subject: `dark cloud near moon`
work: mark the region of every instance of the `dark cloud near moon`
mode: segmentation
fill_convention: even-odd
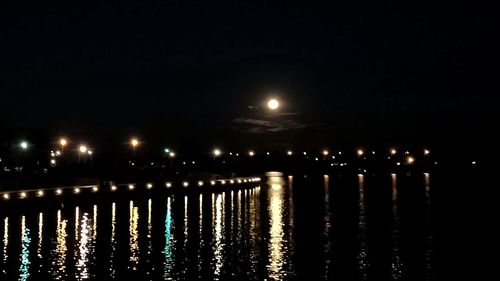
[[[307,128],[321,127],[324,125],[320,123],[307,123],[290,117],[300,114],[296,113],[281,113],[280,116],[274,116],[271,118],[266,118],[266,116],[262,116],[261,118],[253,117],[238,117],[233,120],[234,129],[238,131],[257,134],[279,132],[294,130],[299,130]]]

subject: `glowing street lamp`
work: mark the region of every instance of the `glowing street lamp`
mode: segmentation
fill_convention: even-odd
[[[293,155],[293,151],[292,150],[288,150],[287,153],[288,157],[289,156]]]
[[[80,153],[86,153],[88,150],[87,146],[83,145],[82,144],[79,148]]]
[[[213,154],[214,158],[217,157],[221,156],[222,155],[222,151],[218,148],[216,148],[213,150]]]
[[[248,154],[251,158],[252,157],[255,155],[255,152],[251,150],[248,152]]]
[[[415,162],[415,158],[411,156],[410,155],[407,159],[407,163],[410,165],[414,163]]]
[[[81,159],[81,154],[84,154],[88,152],[88,150],[87,146],[83,145],[80,145],[79,150],[78,157],[79,163]]]
[[[26,151],[28,149],[29,145],[27,141],[21,141],[19,145],[22,150]]]
[[[168,157],[170,158],[170,165],[171,169],[173,165],[173,160],[176,156],[176,153],[174,151],[170,151],[169,149]]]
[[[67,139],[63,138],[60,138],[59,141],[59,143],[61,147],[61,151],[64,152],[64,149],[65,147],[68,143]]]
[[[361,156],[365,153],[364,152],[362,149],[358,149],[357,151],[357,155],[360,156]]]
[[[133,153],[133,157],[135,157],[135,152],[136,148],[140,143],[138,139],[136,138],[132,138],[130,141],[130,143],[132,147]]]
[[[397,150],[393,148],[391,149],[390,150],[390,154],[392,155],[396,155],[397,151]]]
[[[139,145],[139,141],[137,139],[133,138],[131,141],[131,144],[133,147],[137,147],[135,146]]]
[[[326,149],[325,148],[322,152],[323,158],[323,160],[325,160],[329,154],[329,151]]]
[[[430,154],[430,150],[426,149],[424,149],[424,155],[426,155],[426,156]]]

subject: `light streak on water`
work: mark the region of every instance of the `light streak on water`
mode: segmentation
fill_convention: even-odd
[[[19,281],[27,281],[31,273],[29,272],[31,261],[30,262],[29,248],[31,240],[30,233],[30,229],[26,227],[26,217],[22,215],[21,220],[21,236],[22,248],[20,258],[21,262],[19,270]]]

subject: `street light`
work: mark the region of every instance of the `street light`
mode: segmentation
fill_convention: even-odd
[[[83,154],[87,153],[88,149],[87,146],[83,145],[80,145],[79,149],[78,158],[79,163],[81,159],[81,155],[83,152]]]
[[[415,162],[415,158],[411,156],[410,155],[407,159],[407,163],[410,165],[414,163]]]
[[[248,154],[251,158],[252,157],[255,155],[255,152],[251,150],[248,152]]]
[[[132,138],[130,141],[130,143],[132,147],[133,152],[133,156],[135,159],[135,153],[136,147],[140,144],[138,139],[136,138]]]
[[[173,164],[173,160],[176,156],[176,153],[172,151],[171,150],[168,154],[168,155],[170,159],[170,166],[172,169]]]
[[[60,138],[59,143],[61,147],[61,151],[64,152],[64,149],[68,142],[67,139],[64,138]]]
[[[29,146],[28,142],[26,141],[21,141],[19,145],[22,150],[27,150]]]
[[[222,153],[222,152],[219,148],[215,148],[213,151],[214,158],[215,157],[219,157]]]
[[[323,160],[325,160],[329,154],[329,151],[325,149],[322,151],[323,156]]]

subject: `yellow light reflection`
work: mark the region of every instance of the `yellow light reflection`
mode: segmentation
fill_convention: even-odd
[[[147,224],[148,222],[147,229],[148,229],[147,236],[148,245],[147,248],[147,259],[146,263],[149,264],[150,264],[152,252],[152,199],[149,199],[148,202],[148,215]],[[148,275],[152,273],[148,271],[147,273]],[[148,269],[149,271],[149,266]]]
[[[270,239],[268,245],[269,257],[267,267],[268,275],[271,280],[280,280],[284,277],[282,276],[284,263],[284,246],[283,242],[284,238],[283,219],[283,210],[284,212],[283,199],[284,189],[281,188],[281,184],[276,184],[271,184],[272,188],[269,192],[269,208],[270,226],[269,233]],[[275,175],[274,177],[270,177],[269,182],[280,182],[284,179]]]
[[[128,269],[136,270],[138,269],[139,255],[139,234],[138,230],[139,218],[139,212],[138,207],[134,207],[133,201],[130,201],[130,206],[129,231],[130,243],[129,241],[130,251],[130,256],[129,260],[131,264]]]
[[[77,207],[79,206],[75,207],[75,241],[78,241],[79,233],[78,234],[79,220],[79,216],[80,218],[79,211],[79,207]]]
[[[67,234],[66,230],[67,226],[67,220],[62,220],[62,211],[58,210],[57,214],[56,235],[55,260],[52,264],[56,267],[52,269],[52,274],[55,280],[65,280],[67,275],[66,274],[66,256],[68,248],[67,247],[66,240]]]
[[[92,223],[93,221],[92,230],[92,238],[94,242],[97,237],[97,216],[98,214],[97,205],[93,205],[93,214]]]

